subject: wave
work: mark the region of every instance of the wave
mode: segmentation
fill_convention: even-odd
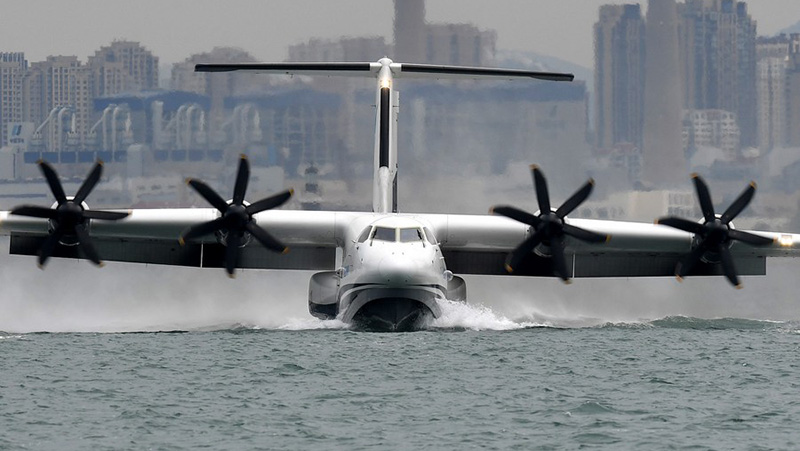
[[[704,318],[676,315],[653,320],[645,320],[634,322],[607,323],[597,326],[600,328],[649,328],[672,329],[705,330],[782,330],[793,324],[792,322],[757,319],[737,318],[726,317],[720,318]]]
[[[601,318],[583,317],[563,312],[560,317],[529,309],[522,317],[508,317],[501,311],[484,305],[450,301],[440,301],[441,316],[430,321],[423,330],[432,331],[510,331],[537,328],[567,329],[666,329],[705,330],[774,330],[800,334],[800,322],[728,317],[714,318],[704,318],[677,315],[629,321],[611,321]],[[75,323],[65,329],[62,324],[43,322],[39,327],[17,330],[0,331],[0,340],[20,338],[25,335],[44,331],[58,333],[154,333],[177,332],[222,332],[243,333],[263,331],[323,331],[352,330],[353,326],[338,319],[324,320],[298,314],[268,315],[255,315],[245,322],[236,321],[226,322],[208,321],[211,315],[205,320],[162,322],[151,316],[130,323],[87,321],[81,322],[77,313]]]
[[[429,325],[428,329],[460,330],[497,330],[501,331],[522,329],[538,327],[548,327],[548,324],[532,321],[515,321],[497,313],[485,306],[445,300],[439,302],[442,313],[440,317],[433,320]]]

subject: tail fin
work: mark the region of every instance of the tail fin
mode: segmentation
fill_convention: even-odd
[[[522,70],[441,65],[395,63],[387,57],[373,63],[360,62],[312,63],[305,62],[295,63],[246,63],[224,64],[197,64],[194,70],[198,72],[220,72],[243,71],[270,74],[305,75],[373,76],[377,78],[376,106],[377,104],[374,156],[373,211],[380,213],[397,212],[397,121],[399,97],[393,86],[393,78],[466,79],[505,79],[509,80],[522,79],[534,79],[554,81],[572,81],[575,77],[571,74],[528,71]]]

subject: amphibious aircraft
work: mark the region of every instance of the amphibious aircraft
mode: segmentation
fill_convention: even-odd
[[[227,200],[203,182],[192,178],[186,182],[214,208],[138,209],[123,211],[92,211],[85,200],[101,178],[102,163],[98,161],[74,197],[66,196],[55,169],[44,160],[38,163],[56,201],[51,207],[25,205],[0,214],[0,233],[10,235],[11,254],[37,255],[41,267],[52,257],[85,258],[100,266],[103,260],[220,268],[233,277],[237,268],[319,271],[310,278],[308,300],[309,313],[320,318],[335,318],[369,328],[403,330],[424,327],[428,318],[440,316],[440,300],[466,300],[465,274],[540,277],[557,277],[567,282],[574,278],[722,275],[735,287],[741,287],[739,275],[765,275],[767,257],[800,255],[800,234],[736,230],[732,220],[745,209],[756,191],[754,182],[720,215],[715,212],[707,184],[697,174],[692,176],[702,213],[700,220],[671,217],[658,218],[656,224],[571,218],[570,214],[589,197],[595,183],[591,179],[561,204],[554,208],[542,168],[530,166],[539,210],[531,213],[509,205],[493,206],[489,215],[423,214],[401,212],[397,200],[397,146],[398,98],[394,86],[395,78],[452,78],[572,81],[573,75],[518,70],[397,63],[385,58],[373,63],[297,63],[197,64],[197,72],[245,71],[297,75],[335,75],[368,76],[377,78],[372,212],[308,211],[274,210],[291,198],[291,189],[251,203],[245,201],[249,175],[248,157],[241,156],[231,200]]]

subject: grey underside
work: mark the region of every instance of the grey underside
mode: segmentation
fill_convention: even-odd
[[[93,242],[102,258],[107,261],[113,261],[216,268],[224,266],[225,246],[215,243],[208,244],[188,243],[182,247],[175,241],[95,238]],[[685,254],[611,253],[595,253],[591,254],[566,254],[567,264],[573,278],[622,277],[665,277],[674,276],[677,263],[684,258]],[[323,270],[334,270],[336,250],[332,247],[294,247],[286,254],[275,253],[258,245],[250,244],[241,250],[238,266],[242,268]],[[507,253],[452,250],[444,249],[443,253],[448,269],[457,274],[509,275],[503,267]],[[511,274],[519,276],[553,277],[554,273],[551,259],[532,254]],[[10,253],[18,255],[36,255],[46,237],[42,236],[11,235]],[[735,263],[738,275],[766,275],[766,257],[736,255]],[[688,275],[723,275],[720,264],[698,263]],[[52,256],[66,258],[84,258],[79,246],[58,246]]]
[[[100,238],[93,238],[93,242],[103,260],[112,261],[171,265],[179,266],[220,268],[224,266],[225,246],[215,243],[206,244],[190,243],[182,246],[176,241],[153,240],[149,241]],[[251,244],[241,249],[238,265],[239,268],[334,270],[335,260],[335,247],[294,247],[286,254],[277,253],[260,246]],[[46,237],[34,236],[11,236],[10,253],[20,255],[37,255]],[[79,246],[58,246],[52,256],[66,258],[84,258]]]

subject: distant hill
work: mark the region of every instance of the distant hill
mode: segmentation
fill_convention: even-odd
[[[778,32],[778,34],[783,34],[800,33],[800,22],[799,22],[795,24]]]

